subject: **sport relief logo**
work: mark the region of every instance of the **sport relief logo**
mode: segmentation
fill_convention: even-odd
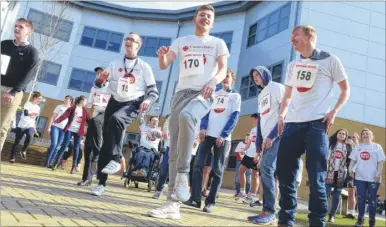
[[[132,74],[126,74],[125,73],[124,78],[129,78],[129,80],[130,84],[134,84],[136,81],[136,79],[134,75]]]
[[[189,47],[188,46],[184,46],[182,49],[185,51],[189,50]]]
[[[343,155],[342,151],[338,150],[336,150],[334,154],[336,159],[342,159]]]
[[[217,108],[213,110],[215,111],[213,112],[217,113],[221,113],[225,111],[225,108]]]
[[[370,153],[368,151],[364,151],[360,153],[360,158],[365,161],[369,160],[370,158]]]

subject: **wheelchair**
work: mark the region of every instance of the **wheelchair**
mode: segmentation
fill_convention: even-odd
[[[136,153],[140,150],[140,146],[136,146],[138,147],[133,148],[132,156],[127,166],[127,168],[124,174],[123,173],[123,178],[125,178],[124,182],[124,186],[125,188],[129,188],[131,183],[134,183],[135,188],[139,188],[139,182],[147,183],[147,191],[150,193],[153,187],[155,188],[158,182],[159,177],[160,165],[164,151],[165,153],[164,149],[159,149],[159,152],[154,149],[153,148],[153,152],[155,152],[155,157],[151,162],[147,172],[147,175],[143,177],[144,176],[132,176],[133,168],[135,167],[135,163],[134,162]]]

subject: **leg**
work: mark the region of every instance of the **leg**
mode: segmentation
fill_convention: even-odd
[[[348,205],[349,213],[353,213],[354,212],[356,203],[355,198],[355,189],[354,187],[352,188],[348,188]]]
[[[309,122],[306,138],[306,166],[308,174],[310,193],[309,209],[310,213],[308,216],[310,226],[325,226],[325,217],[327,213],[328,206],[326,193],[325,182],[327,167],[328,143],[329,145],[328,137],[326,134],[326,125],[320,121]]]
[[[159,191],[163,191],[164,186],[166,182],[169,170],[168,172],[169,165],[168,167],[169,153],[169,147],[167,147],[166,150],[165,155],[164,153],[163,159],[161,163],[160,171],[159,176],[158,183],[156,187],[156,190]]]
[[[0,118],[1,118],[0,147],[0,154],[3,149],[3,147],[7,137],[8,131],[10,127],[11,123],[15,116],[18,108],[22,100],[23,96],[23,92],[16,92],[13,100],[11,104],[7,105],[2,102],[1,105],[1,113]],[[5,94],[2,91],[1,95]]]
[[[73,167],[76,167],[78,163],[79,154],[80,146],[81,136],[78,136],[77,133],[72,133],[73,135],[74,141],[73,158]]]
[[[363,220],[365,212],[365,203],[368,196],[368,186],[367,182],[358,180],[356,180],[356,183],[358,200],[357,205],[358,203],[358,220]]]
[[[193,154],[191,160],[190,164],[189,179],[189,186],[192,187],[193,183],[193,174],[195,162],[195,154],[193,157]]]
[[[88,146],[85,146],[84,156],[85,156],[83,172],[82,179],[82,181],[91,180],[90,173],[90,164],[93,153],[92,155],[92,147]],[[87,137],[86,139],[86,145],[87,143]],[[89,133],[91,133],[90,131]]]
[[[251,185],[252,171],[251,169],[248,169],[245,171],[244,178],[245,176],[244,180],[245,178],[244,182],[247,182],[243,185],[245,185],[245,193],[249,193],[250,189],[251,189]]]
[[[334,190],[332,200],[332,202],[330,214],[331,217],[335,217],[337,211],[341,198],[341,193],[343,188],[341,187],[335,187]],[[327,199],[328,197],[329,193],[328,195],[327,193]],[[327,186],[326,189],[327,191]]]
[[[49,165],[53,157],[54,156],[55,156],[54,152],[58,144],[59,134],[59,130],[62,130],[57,127],[53,125],[51,126],[50,135],[50,141],[51,143],[47,153],[47,157],[46,159],[45,166]]]
[[[22,151],[26,151],[26,150],[28,147],[30,143],[31,139],[33,136],[35,132],[35,129],[34,128],[31,128],[27,129],[24,133],[26,134],[26,138],[24,142],[24,147],[23,145]]]
[[[368,183],[368,197],[369,201],[368,205],[369,209],[369,223],[371,224],[375,224],[375,219],[377,208],[377,193],[380,185],[379,183],[369,182]]]
[[[240,191],[241,189],[240,193],[245,193],[245,185],[246,177],[245,175],[246,171],[250,171],[241,163],[241,165],[239,171],[239,175]]]
[[[11,151],[10,160],[14,160],[16,156],[16,148],[19,144],[24,134],[22,130],[22,129],[17,127],[15,130],[15,141],[11,149]]]
[[[62,159],[65,149],[69,146],[71,137],[71,133],[70,131],[66,131],[64,134],[63,142],[59,145],[57,146],[56,150],[57,150],[56,154],[52,160],[51,164],[52,168],[56,168],[55,167]]]
[[[235,180],[236,194],[240,193],[240,185],[239,176],[239,172],[241,161],[239,160],[236,161],[235,174]]]
[[[258,188],[259,184],[259,180],[258,177],[259,179],[258,172],[255,170],[253,170],[252,173],[252,186],[249,194],[253,194],[256,195],[257,193]]]
[[[103,138],[103,127],[105,114],[99,114],[93,118],[92,123],[94,130],[93,136],[91,140],[91,144],[93,145],[93,157],[92,162],[97,162],[100,152],[102,146]]]

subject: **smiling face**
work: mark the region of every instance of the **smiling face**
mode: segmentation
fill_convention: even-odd
[[[212,10],[208,9],[201,9],[203,10],[199,10],[197,14],[193,19],[193,23],[195,24],[196,28],[196,30],[207,32],[208,31],[213,27],[214,21],[214,13]]]
[[[364,130],[362,130],[361,135],[361,139],[363,143],[367,143],[372,142],[373,138],[373,134],[370,130],[366,129]]]
[[[294,49],[298,52],[303,54],[310,50],[312,50],[316,44],[316,31],[312,26],[306,25],[300,25],[293,30],[291,36],[291,43]]]
[[[159,119],[156,117],[152,117],[150,121],[150,124],[153,128],[158,127],[159,123]]]
[[[26,39],[27,35],[31,35],[31,29],[27,26],[26,22],[21,21],[17,21],[15,24],[14,31],[14,35],[16,39],[16,40],[23,41]]]
[[[337,135],[337,141],[342,143],[343,142],[345,141],[347,136],[347,132],[344,130],[340,130]]]
[[[231,87],[233,83],[233,81],[232,72],[230,71],[228,71],[225,78],[222,82],[222,84],[223,88],[227,89]]]
[[[141,39],[138,34],[130,33],[125,39],[125,51],[127,56],[137,56],[137,55],[142,43]]]

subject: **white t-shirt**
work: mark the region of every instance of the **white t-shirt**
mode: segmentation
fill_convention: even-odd
[[[334,171],[339,171],[339,168],[342,161],[343,155],[343,150],[344,150],[343,146],[346,146],[340,143],[337,143],[335,147],[333,153],[334,151],[335,158],[334,167]]]
[[[280,104],[284,94],[284,89],[285,91],[284,85],[271,81],[261,92],[258,99],[260,118],[260,122],[262,134],[263,139],[267,138],[270,133],[277,123],[278,115],[279,117]]]
[[[74,117],[68,130],[75,133],[78,133],[79,130],[82,122],[83,112],[83,108],[78,106],[77,106],[75,110],[75,112]]]
[[[102,88],[98,88],[94,86],[91,89],[89,97],[87,100],[87,105],[90,109],[91,106],[93,109],[93,117],[97,116],[100,112],[104,112],[111,96],[110,88],[109,90],[108,85],[107,85]]]
[[[144,122],[140,126],[141,134],[140,145],[149,149],[154,149],[158,150],[158,146],[162,136],[162,132],[161,132],[160,128],[152,128]],[[148,134],[149,132],[151,136],[149,138]]]
[[[356,161],[355,179],[358,180],[370,182],[374,182],[374,178],[377,174],[377,168],[378,162],[385,161],[385,156],[384,152],[382,148],[379,144],[373,143],[368,144],[358,144],[351,153],[349,159]]]
[[[28,114],[36,113],[36,115],[34,116],[26,116],[24,115],[24,111],[23,112],[21,115],[20,120],[17,127],[25,129],[28,128],[35,128],[36,126],[36,118],[39,116],[40,112],[40,106],[31,102],[27,102],[24,106],[24,110],[29,110],[28,111]]]
[[[245,153],[245,144],[242,140],[241,143],[240,141],[236,147],[234,152],[239,153],[239,152],[243,152],[244,151]]]
[[[232,113],[236,111],[240,112],[241,100],[241,96],[237,93],[231,93],[222,89],[215,92],[215,98],[213,103],[212,108],[209,114],[208,126],[207,131],[207,135],[216,138],[220,137],[223,130],[230,118]],[[225,140],[231,141],[231,133]]]
[[[55,119],[54,120],[54,121],[62,115],[69,107],[67,107],[63,104],[60,105],[59,105],[54,109],[53,113],[57,115]],[[64,129],[68,122],[68,119],[67,119],[63,120],[63,121],[59,123],[54,123],[53,121],[52,125],[57,127],[61,129]]]
[[[113,97],[116,101],[121,102],[131,101],[136,99],[146,94],[147,87],[156,84],[153,72],[150,65],[139,58],[131,60],[126,58],[124,67],[124,58],[122,57],[110,63],[108,67],[105,70],[109,72],[109,76],[107,80],[109,81],[109,88]],[[128,74],[133,68],[132,73],[126,75],[125,66]]]
[[[246,151],[246,155],[249,157],[250,157],[254,158],[256,155],[257,154],[256,149],[256,144],[255,144],[257,136],[257,127],[255,127],[251,130],[250,135],[251,143],[249,147]]]
[[[180,68],[178,86],[177,84],[176,92],[186,89],[190,89],[200,91],[206,83],[210,81],[216,74],[218,70],[217,57],[222,56],[229,56],[229,52],[224,40],[211,36],[201,37],[193,35],[177,38],[173,43],[170,50],[180,57],[180,62],[179,66]]]
[[[288,112],[285,118],[285,122],[307,122],[323,118],[331,109],[332,99],[333,82],[338,83],[347,79],[347,75],[341,62],[335,55],[331,55],[331,56],[321,60],[299,59],[292,61],[287,68],[285,84],[293,88],[291,101],[289,105]],[[305,88],[311,86],[311,88]]]

